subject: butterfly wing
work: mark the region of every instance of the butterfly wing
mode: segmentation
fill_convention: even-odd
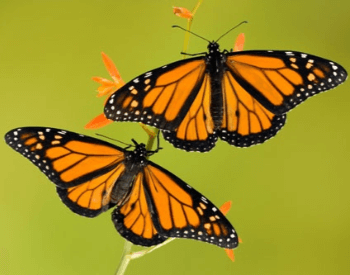
[[[263,106],[239,84],[230,71],[225,71],[223,75],[222,84],[223,106],[223,116],[221,128],[217,132],[219,137],[232,145],[239,147],[248,147],[252,145],[262,143],[275,135],[282,128],[285,123],[286,115],[276,115],[268,110]]]
[[[7,144],[27,158],[43,172],[57,187],[57,191],[63,202],[74,212],[84,216],[93,217],[107,210],[115,204],[110,201],[110,194],[115,182],[124,171],[124,153],[123,149],[103,141],[71,132],[52,128],[36,127],[25,127],[12,130],[5,135],[5,140]]]
[[[224,104],[222,125],[218,132],[218,136],[232,145],[245,147],[260,143],[274,136],[284,125],[286,118],[285,113],[314,94],[336,87],[346,79],[347,73],[340,65],[325,59],[304,53],[279,51],[246,51],[237,53],[229,53],[226,60],[227,70],[223,73],[222,85]]]
[[[321,92],[334,88],[345,81],[347,77],[347,73],[343,67],[335,62],[305,53],[288,51],[246,51],[242,52],[233,52],[228,54],[226,64],[229,71],[227,78],[232,77],[241,87],[264,107],[275,115],[281,115],[285,113],[310,97]],[[235,83],[231,82],[235,88]]]
[[[178,148],[188,151],[196,151],[205,152],[210,150],[214,147],[217,140],[217,137],[213,120],[210,109],[211,101],[211,86],[209,74],[205,74],[202,84],[193,102],[185,116],[177,128],[173,131],[164,130],[162,131],[164,138]]]
[[[153,209],[149,202],[148,193],[145,188],[144,175],[141,171],[136,176],[132,185],[132,188],[128,198],[126,200],[122,205],[114,210],[112,216],[112,220],[118,232],[126,239],[135,244],[145,246],[151,246],[156,245],[166,240],[167,237],[160,235],[155,227],[152,217]]]
[[[206,198],[173,174],[161,167],[151,162],[150,162],[138,176],[137,175],[130,197],[125,204],[115,210],[112,218],[119,233],[130,241],[136,244],[149,246],[154,245],[163,241],[169,237],[194,239],[214,244],[226,248],[234,248],[238,246],[238,236],[231,224],[220,211]]]
[[[142,122],[161,129],[174,130],[184,118],[197,95],[201,87],[205,73],[206,66],[204,57],[197,57],[184,60],[178,61],[168,65],[155,69],[137,77],[116,91],[107,101],[104,111],[106,118],[117,121],[126,121]]]

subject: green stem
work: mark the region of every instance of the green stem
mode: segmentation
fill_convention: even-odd
[[[115,273],[115,275],[122,275],[124,274],[127,267],[131,259],[129,255],[131,251],[132,245],[132,243],[126,240],[125,240],[123,252],[121,259],[121,260]]]
[[[196,5],[192,11],[192,15],[193,17],[187,21],[187,30],[189,31],[191,30],[191,26],[192,24],[193,18],[196,12],[203,1],[204,0],[199,0]],[[185,32],[185,35],[183,48],[183,52],[186,53],[189,45],[190,34],[189,32]],[[185,55],[183,55],[183,60],[185,57]]]
[[[149,138],[147,143],[146,148],[147,151],[151,151],[153,147],[154,142],[158,135],[159,131],[159,129],[155,128],[153,129],[152,130],[152,134],[149,134]]]

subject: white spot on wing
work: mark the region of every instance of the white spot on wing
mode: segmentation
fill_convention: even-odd
[[[151,76],[152,74],[152,72],[148,72],[143,76],[146,78]]]
[[[203,202],[207,204],[208,203],[205,197],[202,196],[201,199]]]

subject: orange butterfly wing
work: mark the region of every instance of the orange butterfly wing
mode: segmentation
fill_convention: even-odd
[[[285,113],[310,97],[321,92],[334,88],[345,81],[347,77],[347,73],[343,67],[335,62],[305,53],[288,51],[243,51],[245,52],[229,53],[227,57],[226,65],[232,76],[242,88],[267,109],[276,115],[280,115]]]
[[[235,146],[244,147],[260,143],[274,136],[284,125],[286,118],[285,113],[310,97],[320,92],[331,89],[344,82],[348,74],[341,66],[331,61],[318,57],[298,52],[272,51],[247,51],[228,54],[226,64],[228,70],[223,74],[222,86],[224,102],[223,107],[224,114],[221,129],[218,133],[220,138]]]
[[[210,201],[180,179],[163,168],[151,162],[149,162],[137,176],[128,200],[119,208],[114,211],[112,219],[119,233],[133,243],[143,245],[150,246],[163,241],[168,237],[185,238],[198,240],[210,243],[226,248],[234,248],[238,246],[238,236],[231,224],[220,211]]]
[[[167,237],[160,235],[154,225],[151,211],[153,210],[150,206],[147,198],[148,194],[145,189],[144,180],[144,175],[141,171],[135,178],[132,185],[132,189],[126,201],[118,208],[113,211],[112,220],[117,230],[124,238],[137,245],[148,246],[156,245],[166,240]]]
[[[105,114],[108,119],[119,121],[127,121],[142,122],[162,129],[171,130],[175,129],[186,115],[194,99],[197,95],[202,84],[205,73],[206,65],[203,57],[199,57],[176,62],[151,71],[137,77],[119,89],[109,97],[105,106]]]
[[[209,74],[205,74],[201,87],[193,102],[185,116],[175,131],[168,131],[164,130],[162,131],[164,138],[175,146],[175,147],[189,151],[201,151],[203,152],[208,151],[214,147],[217,139],[214,123],[210,110],[211,100],[211,86]]]
[[[115,182],[124,171],[124,166],[122,162],[124,159],[124,154],[123,149],[105,142],[99,140],[74,133],[52,128],[34,127],[25,127],[9,131],[5,137],[6,142],[14,149],[30,160],[54,183],[57,185],[57,191],[63,202],[74,212],[84,216],[93,217],[115,205],[111,200],[110,195]]]
[[[248,147],[252,145],[262,143],[266,140],[272,137],[285,125],[286,115],[276,115],[268,110],[263,106],[242,87],[233,76],[231,72],[226,71],[223,76],[222,84],[223,104],[223,117],[221,127],[218,131],[220,138],[235,146],[242,147]]]

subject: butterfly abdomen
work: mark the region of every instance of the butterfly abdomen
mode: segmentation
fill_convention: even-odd
[[[133,181],[131,180],[135,177],[129,173],[125,173],[121,175],[121,176],[117,181],[114,186],[111,193],[111,201],[116,204],[119,205],[127,198],[129,193],[130,193]]]
[[[223,98],[221,90],[221,83],[212,78],[211,79],[211,87],[212,91],[211,96],[211,100],[210,109],[212,117],[214,124],[214,129],[220,128],[223,115],[223,106],[222,108],[223,102]]]

